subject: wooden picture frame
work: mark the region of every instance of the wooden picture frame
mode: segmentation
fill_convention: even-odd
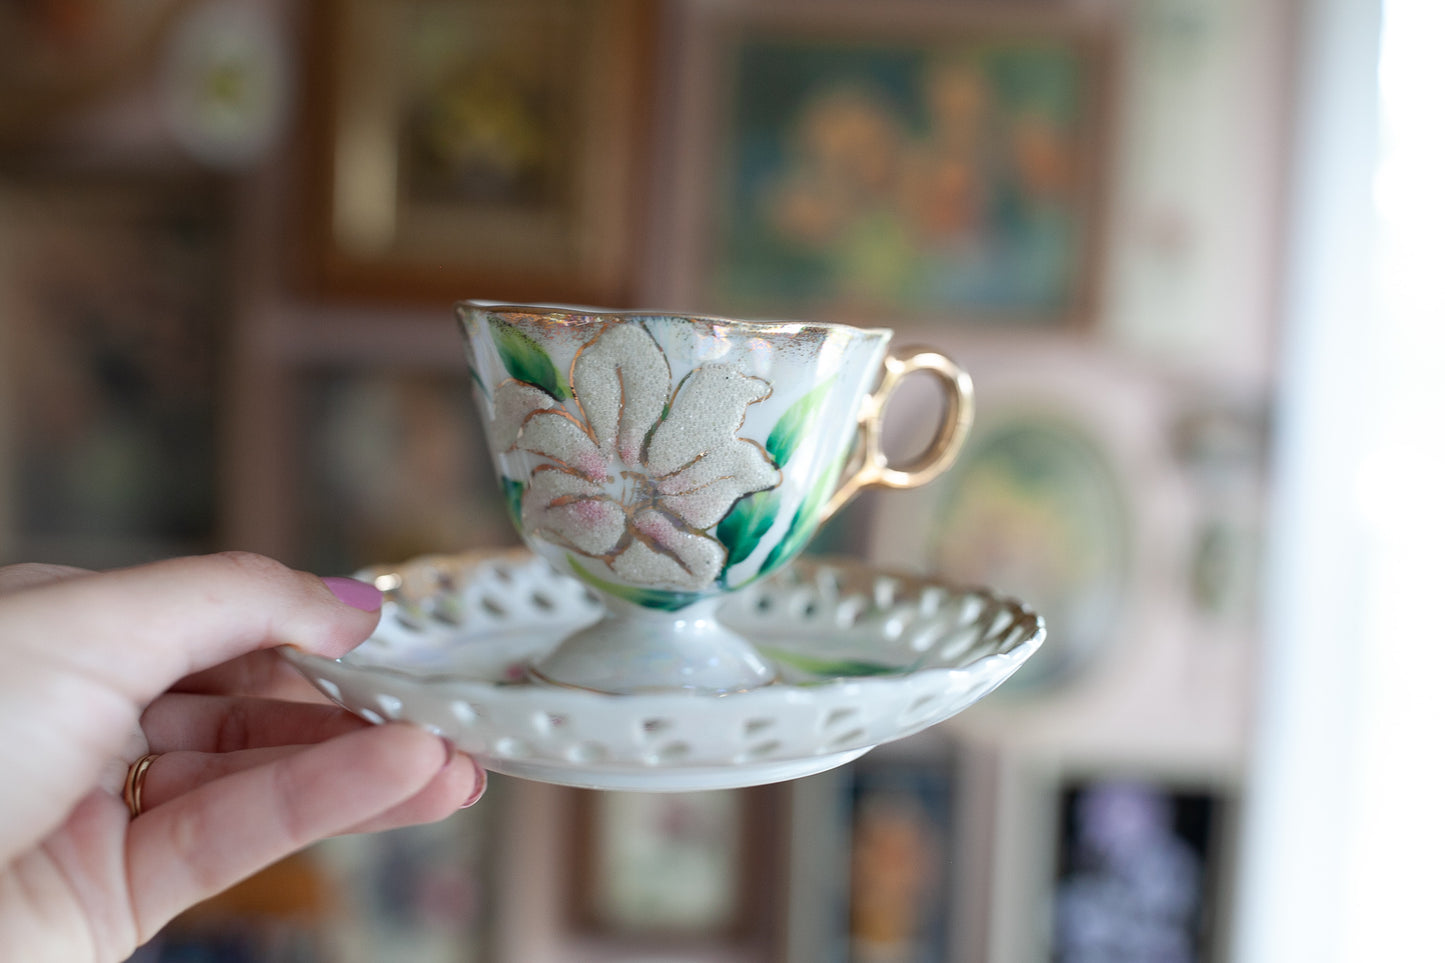
[[[679,42],[680,98],[671,121],[670,199],[658,224],[654,300],[744,316],[818,317],[862,323],[946,322],[1041,330],[1078,327],[1092,318],[1098,278],[1112,37],[1109,20],[1072,5],[809,2],[758,0],[721,4],[686,3]]]
[[[569,904],[573,935],[593,944],[652,949],[729,948],[748,953],[748,959],[771,959],[776,942],[775,878],[781,867],[776,851],[780,790],[776,785],[744,789],[675,793],[654,793],[578,790],[573,792],[575,876]]]
[[[312,28],[311,129],[307,285],[329,295],[449,303],[466,297],[620,305],[633,291],[640,191],[646,182],[654,0],[622,0],[601,4],[580,0],[536,0],[523,5],[497,0],[319,0]]]
[[[196,0],[141,0],[137,2],[99,0],[79,6],[50,2],[10,5],[0,17],[0,87],[6,94],[0,101],[0,145],[9,147],[56,128],[58,119],[80,114],[133,83],[144,80],[155,55]]]

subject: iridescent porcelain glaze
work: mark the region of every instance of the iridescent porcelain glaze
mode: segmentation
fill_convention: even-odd
[[[912,487],[936,476],[955,458],[972,415],[969,380],[947,359],[925,350],[889,354],[890,331],[822,323],[746,321],[650,313],[466,301],[456,307],[492,454],[517,527],[528,546],[562,572],[581,580],[605,601],[607,614],[534,663],[532,671],[539,680],[611,693],[682,689],[710,693],[734,692],[770,684],[777,669],[743,638],[718,623],[714,612],[720,597],[779,570],[801,551],[821,523],[864,486]],[[947,385],[951,402],[932,446],[915,464],[894,469],[876,443],[882,408],[900,378],[921,369]]]

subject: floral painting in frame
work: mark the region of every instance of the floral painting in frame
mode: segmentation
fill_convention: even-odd
[[[689,153],[677,164],[683,243],[674,253],[699,300],[729,311],[854,320],[954,320],[1049,329],[1083,322],[1088,313],[1095,277],[1107,50],[1104,30],[1065,7],[1022,14],[979,5],[744,4],[696,14],[697,56],[684,59],[699,76],[678,140]],[[695,205],[693,227],[687,229],[686,205]]]

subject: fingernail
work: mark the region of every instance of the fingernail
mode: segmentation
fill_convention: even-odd
[[[335,596],[346,605],[367,612],[376,612],[381,608],[384,598],[382,591],[369,583],[346,577],[323,577],[323,581]]]
[[[487,781],[486,772],[473,761],[473,765],[476,772],[476,780],[474,789],[472,793],[462,804],[460,808],[463,809],[469,808],[477,803],[485,792]]]

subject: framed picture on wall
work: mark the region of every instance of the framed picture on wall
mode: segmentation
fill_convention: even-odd
[[[1023,11],[1000,5],[917,3],[780,3],[747,0],[735,4],[691,3],[680,62],[684,73],[671,170],[676,194],[663,232],[662,299],[734,312],[865,321],[953,320],[1053,330],[1082,322],[1089,316],[1096,279],[1105,128],[1104,104],[1110,46],[1104,24],[1068,5],[1030,5]]]
[[[866,756],[851,767],[845,787],[847,808],[849,865],[848,960],[859,963],[879,959],[904,959],[921,963],[946,963],[952,959],[950,924],[956,890],[951,874],[959,841],[955,815],[957,798],[956,767],[946,755],[928,755],[915,759],[884,754]]]
[[[301,379],[306,419],[301,447],[302,496],[296,523],[301,527],[299,542],[305,564],[318,571],[352,571],[368,565],[400,563],[420,555],[509,547],[519,544],[506,501],[486,450],[466,374],[450,370],[307,369]]]
[[[184,5],[166,0],[95,0],[76,7],[64,2],[11,3],[0,11],[0,88],[7,92],[0,104],[0,142],[23,142],[28,136],[48,134],[59,116],[88,109],[133,83],[144,82],[153,63],[154,51],[163,44]]]
[[[0,336],[0,436],[0,529],[0,560],[43,560],[102,568],[215,549],[219,509],[217,445],[221,354],[229,334],[226,194],[221,185],[204,177],[164,175],[56,175],[18,177],[8,185],[0,243],[8,252],[0,264],[4,329]]]
[[[572,914],[578,931],[585,937],[618,944],[661,946],[714,945],[740,946],[765,955],[772,943],[769,886],[778,866],[770,859],[774,787],[681,793],[652,793],[576,791],[576,849],[579,860]]]
[[[508,932],[507,889],[514,885],[504,850],[508,830],[515,820],[515,791],[508,777],[491,774],[485,796],[472,808],[439,822],[368,835],[343,836],[324,841],[311,851],[325,874],[331,908],[323,933],[328,950],[347,963],[390,963],[399,959],[442,963],[503,963]]]
[[[974,915],[965,903],[970,882],[968,868],[977,862],[965,858],[966,764],[958,747],[939,732],[929,732],[875,750],[843,768],[802,780],[791,787],[792,830],[785,959],[792,963],[867,963],[878,960],[941,963],[972,958],[968,949]]]
[[[997,410],[979,426],[964,460],[946,482],[945,503],[922,550],[935,569],[961,584],[996,584],[1047,613],[1051,646],[1026,663],[1010,687],[1013,691],[1058,684],[1074,674],[1115,635],[1124,604],[1131,559],[1131,521],[1127,495],[1108,454],[1085,422],[1054,406],[1021,404],[1011,410]]]
[[[958,461],[943,477],[920,489],[879,498],[870,555],[882,567],[925,571],[956,584],[981,584],[1023,600],[1043,616],[1049,629],[1046,643],[990,700],[970,713],[971,720],[1060,691],[1135,648],[1157,616],[1177,619],[1187,606],[1180,572],[1187,556],[1189,495],[1172,453],[1167,389],[1143,371],[1093,351],[1071,346],[978,346],[953,352],[973,373],[980,411]],[[890,415],[885,448],[908,450],[919,443],[910,433],[933,419],[904,409]]]
[[[1125,763],[1090,763],[1077,759],[1064,763],[1026,766],[1020,769],[1017,805],[1012,807],[999,862],[1012,861],[1017,885],[1000,887],[995,950],[1023,963],[1074,963],[1102,959],[1133,963],[1168,959],[1180,963],[1219,963],[1228,957],[1228,897],[1234,871],[1238,793],[1235,779],[1217,772]]]
[[[1190,598],[1201,627],[1213,637],[1250,638],[1258,629],[1266,509],[1268,498],[1271,419],[1267,401],[1241,393],[1222,397],[1194,398],[1183,405],[1174,425],[1175,450],[1197,494],[1199,508],[1193,527],[1189,569]]]
[[[322,0],[313,25],[315,206],[311,234],[313,279],[325,293],[454,301],[462,297],[615,304],[630,296],[647,139],[653,0],[533,0],[524,4],[495,0]]]

